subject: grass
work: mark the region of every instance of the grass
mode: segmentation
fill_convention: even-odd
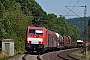
[[[4,55],[1,51],[0,54],[0,60],[8,60],[12,57],[14,56],[9,56],[9,55],[4,52]],[[17,52],[15,50],[15,54],[14,57],[16,55],[17,55]],[[23,53],[23,52],[22,51],[22,53]]]
[[[86,54],[82,53],[82,50],[78,50],[72,53],[80,58],[80,60],[90,60],[90,51],[87,51],[86,55],[86,59],[85,57],[84,59],[85,55]]]
[[[88,51],[86,56],[86,60],[90,60],[90,51]]]
[[[11,57],[7,54],[0,53],[0,60],[7,60]]]

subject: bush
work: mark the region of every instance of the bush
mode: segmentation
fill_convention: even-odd
[[[90,51],[90,43],[88,46],[88,51]]]

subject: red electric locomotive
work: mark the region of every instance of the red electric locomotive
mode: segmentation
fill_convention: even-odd
[[[39,26],[28,26],[27,30],[26,31],[26,37],[25,44],[25,48],[27,52],[43,52],[44,50],[51,49],[55,47],[56,47],[56,41],[57,37],[54,32],[51,31],[46,29],[45,27]]]
[[[46,37],[47,33],[46,35],[47,31],[45,27],[32,26],[28,26],[27,30],[26,31],[26,36],[25,47],[26,51],[31,52],[29,51],[34,52],[35,52],[43,50],[46,43],[46,39],[48,39]]]

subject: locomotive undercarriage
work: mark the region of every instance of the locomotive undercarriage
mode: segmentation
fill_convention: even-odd
[[[27,52],[35,53],[39,53],[43,52],[44,48],[44,45],[42,44],[26,44],[25,48]]]

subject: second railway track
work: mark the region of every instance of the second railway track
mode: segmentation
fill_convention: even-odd
[[[75,50],[71,50],[62,52],[56,55],[59,57],[64,60],[79,60],[79,58],[73,55],[72,52],[76,51],[76,48]]]

